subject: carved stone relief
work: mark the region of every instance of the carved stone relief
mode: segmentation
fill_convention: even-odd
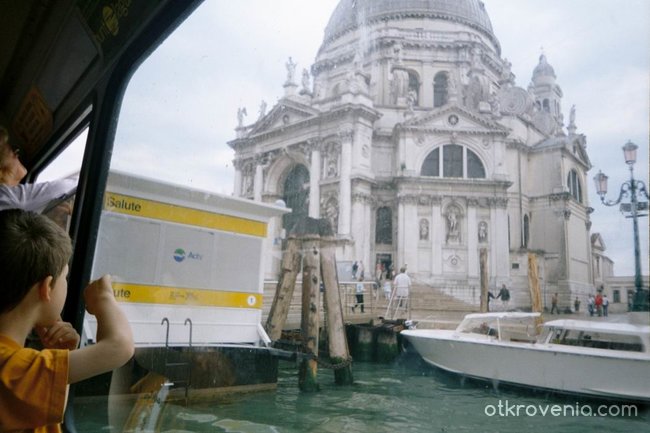
[[[323,151],[322,161],[323,167],[322,174],[323,172],[323,178],[334,178],[338,176],[339,168],[339,164],[340,144],[331,142],[324,146]]]
[[[321,199],[321,214],[324,218],[328,219],[331,225],[333,232],[335,233],[337,232],[339,211],[339,202],[338,198],[336,194],[332,193],[333,194],[329,194]]]
[[[488,226],[487,222],[483,221],[480,221],[478,225],[478,239],[479,243],[487,243],[488,239]]]
[[[429,223],[428,219],[424,218],[421,218],[419,222],[419,239],[423,241],[429,240]]]
[[[446,226],[446,240],[447,244],[461,244],[461,229],[460,231],[462,215],[461,211],[457,205],[453,204],[448,206],[445,212]]]

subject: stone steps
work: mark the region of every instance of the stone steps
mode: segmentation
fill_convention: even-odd
[[[412,299],[411,317],[428,320],[433,317],[438,321],[447,321],[445,314],[451,314],[454,323],[466,313],[478,311],[478,306],[471,305],[453,296],[444,293],[438,289],[424,284],[414,284],[411,291]],[[363,323],[386,314],[388,303],[382,291],[376,292],[368,285],[364,294],[365,312],[361,314],[359,306],[353,312],[352,307],[356,303],[353,284],[340,284],[344,306],[344,322]],[[301,285],[297,283],[293,295],[286,323],[285,329],[299,329],[301,318]],[[266,282],[263,298],[262,324],[266,322],[274,297],[277,283]],[[321,317],[324,318],[324,312],[321,307]]]

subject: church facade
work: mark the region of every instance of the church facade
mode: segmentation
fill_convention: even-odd
[[[283,97],[267,112],[263,102],[257,121],[245,125],[241,108],[235,139],[228,143],[235,150],[235,196],[271,203],[281,200],[293,211],[272,227],[274,239],[281,239],[299,217],[327,218],[335,231],[338,261],[364,261],[367,278],[377,270],[405,267],[416,284],[434,288],[476,305],[480,284],[480,255],[486,255],[489,287],[495,294],[503,283],[511,290],[514,306],[530,306],[529,271],[537,275],[546,302],[557,291],[562,304],[569,305],[576,296],[584,300],[595,290],[591,227],[586,175],[591,166],[586,149],[586,136],[577,132],[573,107],[566,122],[562,110],[562,91],[553,68],[542,54],[527,88],[517,87],[507,59],[503,57],[484,5],[480,0],[341,0],[332,14],[314,64],[298,78],[295,63],[289,58]],[[271,264],[265,276],[277,279],[282,242],[273,242]],[[536,257],[536,269],[529,269],[529,253]]]

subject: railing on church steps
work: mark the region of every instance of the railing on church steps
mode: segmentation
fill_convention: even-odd
[[[374,318],[384,315],[388,301],[388,296],[384,297],[384,293],[381,288],[377,288],[377,284],[373,281],[364,281],[360,282],[352,281],[339,282],[339,288],[343,310],[343,317],[345,322],[360,323],[367,322]],[[302,282],[298,278],[294,291],[290,306],[287,320],[283,329],[296,329],[300,328],[302,302],[301,298]],[[277,284],[277,280],[264,280],[263,312],[262,323],[266,322],[273,300]],[[357,283],[363,284],[363,303],[357,302]],[[323,294],[321,290],[321,307],[320,311],[321,323],[324,323]],[[363,312],[361,307],[363,304]]]

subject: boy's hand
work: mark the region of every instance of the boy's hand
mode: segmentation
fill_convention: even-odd
[[[45,348],[52,349],[65,349],[72,350],[77,349],[80,341],[80,336],[69,322],[58,321],[55,324],[48,328],[42,327],[37,327],[35,330]]]
[[[105,275],[100,278],[90,283],[84,291],[84,297],[86,305],[86,310],[91,314],[96,315],[100,306],[106,302],[115,302],[110,275]]]

